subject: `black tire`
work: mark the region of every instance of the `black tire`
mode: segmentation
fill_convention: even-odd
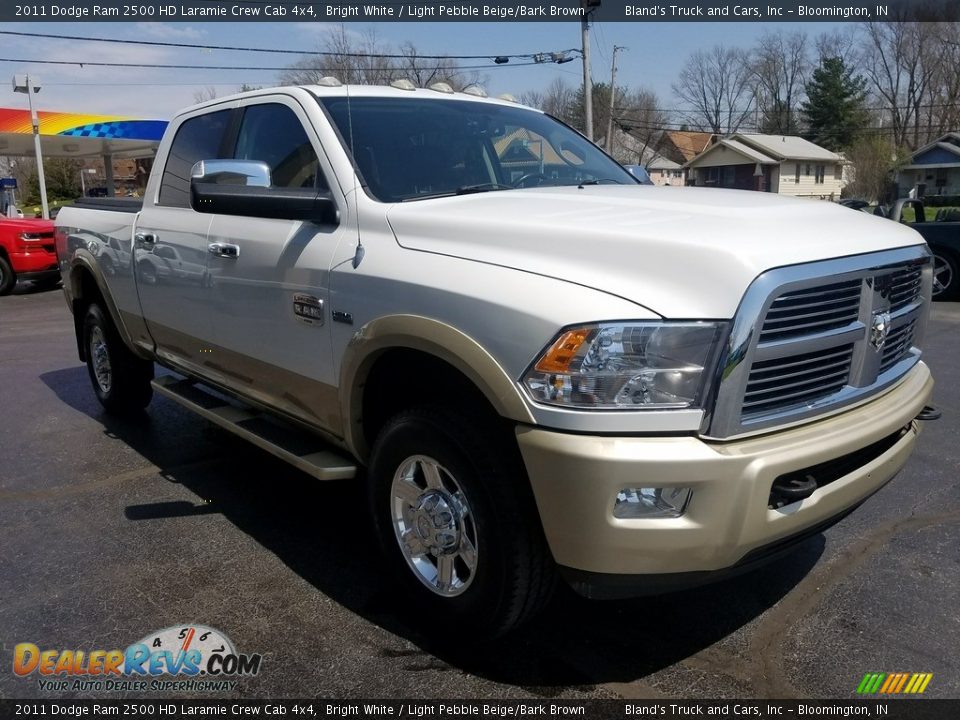
[[[933,249],[934,259],[934,278],[933,299],[937,301],[949,301],[957,299],[960,289],[960,278],[957,259],[951,254],[939,249]]]
[[[16,275],[7,259],[0,254],[0,296],[8,295],[12,292],[16,284]]]
[[[83,324],[83,344],[88,372],[95,393],[99,401],[108,412],[124,415],[140,412],[148,405],[152,397],[152,387],[150,383],[154,375],[153,363],[138,357],[124,344],[107,313],[98,304],[94,303],[88,307]],[[106,366],[102,365],[105,358]]]
[[[493,426],[484,430],[457,413],[439,406],[422,406],[398,414],[385,425],[374,445],[369,472],[370,500],[379,538],[393,573],[411,597],[415,609],[410,618],[436,639],[491,640],[524,623],[544,606],[554,587],[554,564],[547,547],[531,491],[515,444]],[[429,571],[432,563],[439,577],[440,557],[401,550],[401,523],[395,521],[395,512],[411,514],[407,533],[419,533],[414,542],[423,550],[423,533],[441,525],[430,526],[424,514],[438,509],[430,505],[438,494],[431,490],[422,467],[407,477],[419,476],[423,489],[409,485],[420,498],[401,501],[394,490],[395,477],[405,477],[400,471],[420,458],[437,463],[443,495],[463,498],[468,511],[454,519],[456,540],[446,535],[452,549],[440,554],[454,556],[450,563],[461,588],[436,589],[414,565],[418,562]],[[474,568],[470,568],[460,548],[473,546]],[[440,508],[461,509],[454,500]]]

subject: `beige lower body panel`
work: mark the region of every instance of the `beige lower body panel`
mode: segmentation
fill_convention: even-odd
[[[895,387],[871,402],[829,418],[783,431],[727,443],[707,442],[694,437],[618,437],[574,435],[527,427],[518,427],[517,436],[551,551],[559,565],[586,572],[629,575],[662,574],[721,570],[734,565],[750,552],[833,518],[870,496],[896,475],[911,454],[920,425],[915,419],[931,396],[933,381],[926,366],[920,363]],[[902,429],[908,429],[889,449],[858,469],[816,490],[811,497],[776,510],[767,508],[772,484],[778,476],[827,462],[864,448]],[[673,519],[614,519],[614,502],[619,490],[638,487],[691,487],[694,493],[683,516]]]

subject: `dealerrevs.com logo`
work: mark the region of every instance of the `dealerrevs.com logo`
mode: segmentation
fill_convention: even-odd
[[[197,624],[182,624],[152,633],[122,650],[75,650],[41,649],[34,643],[19,643],[14,647],[13,672],[20,677],[37,676],[40,689],[44,691],[120,691],[124,692],[165,691],[232,691],[237,684],[237,678],[255,676],[260,670],[263,655],[238,653],[230,639],[218,630]]]

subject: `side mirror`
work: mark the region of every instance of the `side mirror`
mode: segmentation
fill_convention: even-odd
[[[191,181],[239,186],[269,188],[272,184],[270,167],[265,163],[256,161],[230,160],[203,160],[196,163],[191,170]]]
[[[198,212],[205,213],[292,220],[302,220],[335,225],[339,223],[339,214],[330,193],[313,188],[280,188],[272,186],[270,169],[266,163],[257,161],[235,160],[205,160],[194,164],[191,173],[191,207]]]

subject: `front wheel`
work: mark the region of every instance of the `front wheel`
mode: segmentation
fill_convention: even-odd
[[[89,376],[98,399],[105,409],[116,414],[129,414],[144,409],[152,398],[153,363],[135,356],[124,343],[109,317],[99,305],[95,303],[90,305],[84,318],[83,329],[83,344]]]
[[[441,407],[425,406],[400,413],[385,425],[374,446],[370,468],[372,507],[380,540],[397,579],[410,593],[417,609],[416,616],[427,629],[460,638],[489,639],[505,633],[528,619],[547,601],[553,586],[553,565],[518,454],[493,430],[484,431],[458,414]]]
[[[958,294],[958,281],[959,283],[957,262],[953,257],[940,251],[934,251],[933,285],[932,295],[934,300],[954,300]]]

